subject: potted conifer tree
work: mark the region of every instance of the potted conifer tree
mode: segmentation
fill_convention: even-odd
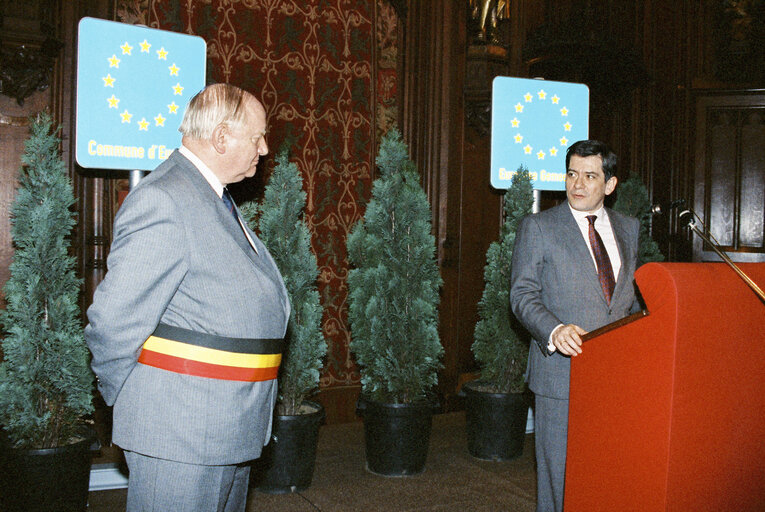
[[[487,251],[487,263],[484,271],[485,287],[478,306],[479,320],[475,329],[472,351],[480,367],[480,380],[465,383],[462,390],[466,400],[466,426],[469,452],[476,458],[494,460],[507,460],[522,454],[528,405],[524,376],[528,357],[528,337],[512,315],[509,301],[511,260],[517,227],[520,220],[532,211],[533,195],[530,174],[522,166],[513,177],[510,187],[504,195],[503,206],[504,220],[500,233],[500,239],[492,243]]]
[[[86,510],[92,435],[83,429],[83,417],[92,412],[92,393],[94,378],[89,365],[89,353],[84,340],[78,305],[79,281],[74,272],[74,258],[69,255],[69,235],[76,221],[70,208],[74,202],[73,190],[59,154],[58,130],[52,130],[52,120],[48,114],[40,114],[31,127],[31,136],[26,142],[19,177],[19,187],[11,209],[12,235],[15,251],[10,268],[10,277],[4,288],[7,306],[0,314],[3,336],[2,347],[3,361],[0,365],[0,423],[4,439],[0,451],[0,506],[1,510],[32,510],[59,511]]]
[[[614,210],[639,219],[640,223],[638,264],[663,261],[664,257],[657,244],[650,236],[650,229],[652,217],[650,202],[647,189],[638,175],[632,174],[629,178],[619,185]]]
[[[288,161],[288,151],[284,147],[277,156],[275,169],[265,189],[263,201],[259,207],[252,202],[244,204],[241,211],[252,228],[257,223],[259,234],[275,261],[283,277],[292,308],[286,335],[286,347],[279,374],[279,391],[270,441],[253,467],[251,484],[266,493],[285,493],[306,490],[310,485],[314,469],[319,427],[325,417],[322,405],[308,399],[317,389],[327,347],[321,328],[322,309],[317,288],[318,267],[316,258],[311,249],[311,235],[301,216],[306,204],[306,194],[302,188],[302,178],[295,164]]]
[[[437,331],[440,278],[435,257],[435,239],[431,232],[431,214],[429,204],[414,163],[408,158],[406,146],[397,130],[393,129],[383,137],[376,163],[381,174],[373,183],[372,196],[363,218],[354,226],[347,240],[348,258],[353,267],[348,276],[349,317],[352,339],[350,346],[360,367],[362,391],[357,410],[364,419],[367,467],[373,473],[395,476],[415,474],[424,470],[434,405],[431,394],[435,386],[443,352]]]

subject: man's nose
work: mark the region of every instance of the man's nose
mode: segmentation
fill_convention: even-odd
[[[268,154],[268,146],[264,136],[259,142],[258,149],[258,154],[262,156]]]

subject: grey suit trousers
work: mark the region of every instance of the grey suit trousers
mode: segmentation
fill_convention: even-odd
[[[569,400],[550,398],[540,395],[535,395],[535,422],[534,426],[535,438],[535,448],[538,478],[537,483],[537,503],[536,512],[563,512],[563,503],[567,441],[568,413]]]
[[[127,512],[245,512],[250,470],[250,465],[246,463],[235,465],[204,465],[188,464],[151,457],[125,450],[125,456],[130,472],[127,502]]]

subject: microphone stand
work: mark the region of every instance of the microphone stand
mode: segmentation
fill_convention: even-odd
[[[699,224],[701,222],[697,215],[691,209],[686,209],[679,214],[678,219],[681,227],[684,223],[704,241],[708,243],[724,262],[728,264],[744,281],[759,297],[761,301],[765,302],[765,292],[747,275],[729,258],[727,254],[720,249],[717,244],[711,241],[699,227],[694,218],[698,219]]]

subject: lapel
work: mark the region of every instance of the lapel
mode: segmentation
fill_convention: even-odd
[[[258,255],[250,245],[240,226],[227,209],[223,201],[216,193],[198,169],[177,150],[169,158],[176,158],[178,165],[184,168],[184,176],[189,180],[200,195],[202,202],[213,205],[215,217],[211,222],[220,224],[228,235],[232,237],[235,242],[254,265],[258,266]],[[262,245],[254,234],[250,230],[250,235],[262,255]]]
[[[557,207],[556,239],[555,244],[565,248],[570,252],[573,260],[573,265],[577,266],[575,273],[587,286],[591,288],[591,292],[596,294],[606,303],[605,296],[600,285],[597,273],[597,269],[593,261],[590,250],[566,201]]]
[[[607,209],[607,211],[612,230],[613,230],[621,262],[621,265],[613,295],[615,297],[626,285],[625,283],[626,279],[625,275],[628,269],[632,265],[632,261],[629,261],[633,252],[628,250],[627,241],[630,239],[624,225],[611,209]]]

